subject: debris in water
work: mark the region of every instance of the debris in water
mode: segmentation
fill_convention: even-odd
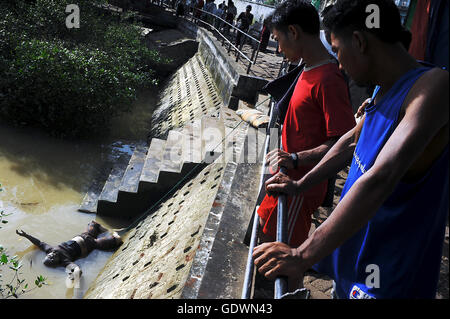
[[[39,202],[28,202],[22,203],[23,202],[19,203],[21,206],[33,206],[38,205],[41,203]]]

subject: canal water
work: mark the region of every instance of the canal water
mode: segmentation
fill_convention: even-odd
[[[110,130],[105,130],[104,134],[93,137],[88,140],[71,141],[56,139],[37,129],[12,127],[0,123],[0,181],[2,190],[0,194],[0,207],[8,216],[4,218],[8,223],[0,225],[0,243],[10,256],[17,255],[21,258],[20,278],[25,280],[32,287],[37,276],[41,275],[47,278],[47,285],[24,294],[21,298],[81,298],[113,252],[94,251],[88,256],[76,262],[83,271],[80,288],[68,288],[65,283],[66,277],[65,269],[61,267],[56,269],[45,267],[42,263],[45,253],[37,249],[26,239],[15,234],[16,229],[20,229],[51,245],[55,245],[68,240],[83,232],[90,221],[95,220],[110,229],[123,227],[127,225],[126,221],[102,218],[93,214],[82,213],[77,210],[86,192],[96,178],[110,166],[117,156],[130,156],[136,144],[145,142],[147,135],[150,130],[151,116],[157,101],[157,93],[155,89],[141,94],[139,100],[135,102],[132,111],[113,119]],[[3,286],[10,282],[12,273],[3,265],[0,269]]]

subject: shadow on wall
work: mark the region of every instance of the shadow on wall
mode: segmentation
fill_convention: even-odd
[[[145,39],[146,43],[149,48],[158,50],[162,56],[171,60],[169,64],[160,65],[156,66],[156,72],[161,75],[162,78],[166,78],[186,63],[189,59],[193,57],[198,50],[199,43],[193,39],[185,37],[187,36],[175,29],[171,29],[154,33],[150,33]]]

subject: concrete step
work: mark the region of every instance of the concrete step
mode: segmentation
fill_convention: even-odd
[[[216,117],[204,116],[201,121],[202,125],[201,133],[202,139],[202,143],[203,161],[209,164],[215,161],[215,159],[223,153],[225,148],[224,144],[225,132],[225,128],[224,124],[222,120]]]
[[[162,161],[166,141],[158,138],[153,138],[148,149],[143,162],[141,173],[134,186],[135,192],[120,191],[118,194],[117,202],[113,203],[105,202],[101,204],[103,209],[102,212],[103,215],[113,216],[123,218],[132,218],[141,214],[162,196],[166,188],[159,183],[160,177],[160,168]],[[142,159],[142,153],[141,156],[136,156]]]
[[[105,191],[104,196],[106,199],[105,193],[109,192],[111,196],[112,187],[121,177],[126,169],[132,155],[132,151],[125,151],[125,149],[120,148],[121,143],[117,143],[117,145],[112,145],[114,146],[108,159],[98,170],[93,178],[92,184],[89,187],[77,211],[88,213],[96,213],[97,211],[98,201],[102,192]],[[132,150],[136,147],[132,144],[125,143]]]
[[[146,158],[148,147],[145,145],[137,145],[134,151],[129,163],[123,176],[119,188],[119,192],[126,192],[135,193],[138,191],[138,187],[141,174]]]
[[[98,195],[99,194],[94,191],[89,190],[85,195],[79,208],[78,207],[78,211],[88,213],[96,213],[97,209],[97,205]]]
[[[148,146],[140,144],[136,146],[126,168],[121,177],[117,174],[108,180],[98,201],[97,208],[97,214],[104,216],[110,216],[125,219],[130,219],[140,213],[145,207],[141,206],[142,199],[139,194],[139,183],[145,164],[149,150]],[[116,180],[120,178],[120,182]],[[151,152],[154,153],[154,148]]]
[[[140,178],[140,182],[156,183],[158,180],[159,173],[162,160],[163,151],[166,143],[166,141],[158,138],[152,138],[150,146],[148,150],[145,162]]]
[[[111,172],[106,182],[98,199],[99,202],[104,201],[115,202],[117,198],[120,184],[121,184],[121,180],[123,175],[125,171],[125,168],[121,169],[117,167],[114,167]]]
[[[178,183],[182,185],[193,177],[207,165],[211,163],[220,156],[224,149],[223,142],[225,131],[223,120],[217,117],[205,116],[199,120],[188,123],[184,128],[169,131],[166,142],[161,139],[153,138],[147,151],[145,146],[136,147],[132,157],[118,185],[119,174],[112,174],[106,184],[97,205],[97,214],[126,218],[131,218],[142,213],[174,188]]]
[[[207,165],[201,161],[204,157],[202,138],[202,120],[197,120],[187,124],[181,129],[169,131],[168,137],[164,151],[159,174],[158,185],[151,188],[153,192],[159,192],[164,193],[168,191],[184,178],[188,179],[193,177],[199,171]],[[148,189],[151,185],[146,185]],[[190,174],[189,177],[185,175]]]
[[[202,146],[201,125],[201,120],[197,120],[189,123],[183,128],[182,133],[184,134],[185,138],[183,146],[183,160],[185,164],[189,162],[194,163],[199,163],[203,160]]]
[[[103,188],[106,179],[109,175],[111,168],[109,165],[103,165],[96,173],[93,178],[93,181],[86,193],[78,209],[78,211],[86,213],[96,213],[97,209],[97,201],[100,194]]]
[[[168,135],[164,151],[163,152],[162,162],[161,164],[160,171],[179,173],[181,172],[184,160],[183,159],[183,148],[185,137],[183,133],[179,131],[171,130]]]
[[[145,155],[144,150],[137,147],[128,166],[122,181],[121,187],[115,202],[109,201],[103,201],[99,203],[99,214],[123,218],[130,218],[143,213],[163,196],[167,194],[183,177],[193,169],[196,164],[192,161],[201,162],[200,139],[200,128],[201,122],[199,121],[181,130],[170,130],[166,141],[161,139],[153,138]],[[187,147],[185,141],[190,141],[190,137],[198,137],[198,141],[192,141],[194,148]]]

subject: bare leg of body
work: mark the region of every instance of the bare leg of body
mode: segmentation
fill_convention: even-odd
[[[114,232],[113,234],[108,234],[108,235],[101,238],[96,239],[96,249],[103,250],[109,250],[114,249],[118,247],[122,244],[122,240],[118,234]]]

